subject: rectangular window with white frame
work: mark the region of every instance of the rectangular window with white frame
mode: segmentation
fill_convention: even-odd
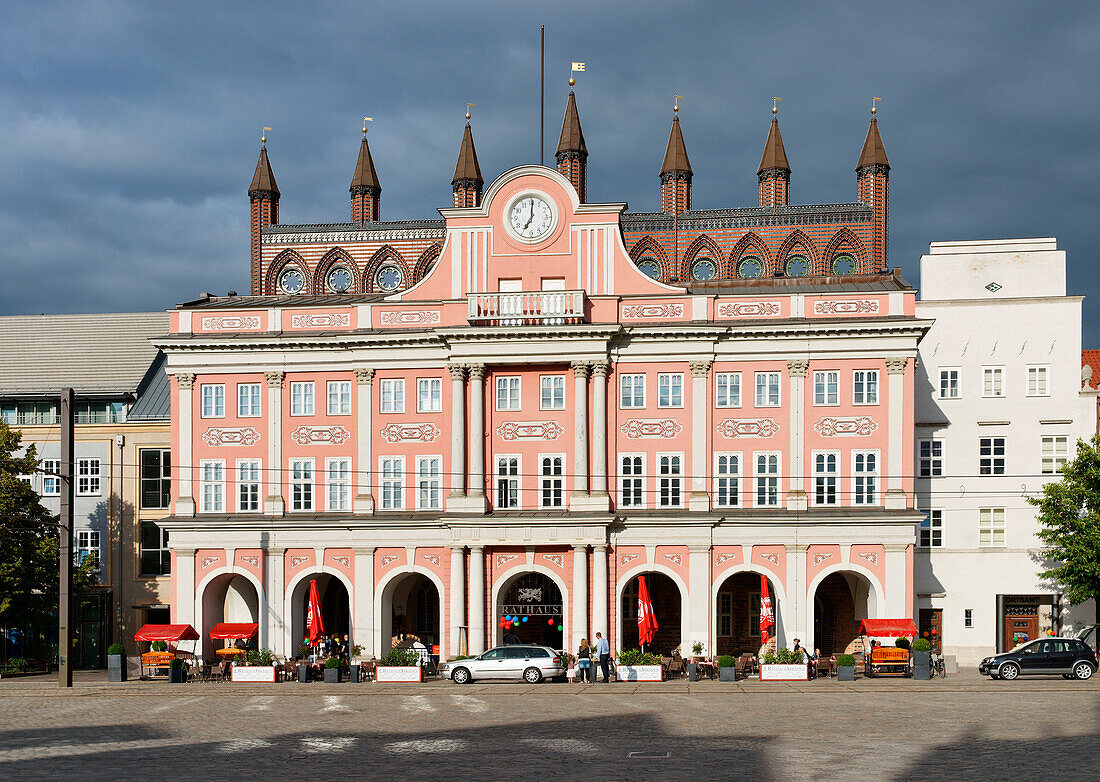
[[[813,373],[814,385],[814,406],[830,406],[839,404],[839,371],[819,371]]]
[[[658,373],[658,407],[665,408],[676,408],[683,407],[683,373]]]
[[[417,510],[433,510],[441,508],[442,502],[442,457],[437,455],[431,456],[419,456],[416,460],[417,500]]]
[[[224,384],[203,384],[201,387],[201,418],[220,418],[225,416],[225,388]]]
[[[740,501],[741,453],[715,453],[715,462],[714,491],[715,505],[719,507],[739,507]]]
[[[979,547],[1005,547],[1005,508],[980,508],[979,513]]]
[[[74,560],[77,565],[81,565],[88,559],[94,557],[97,571],[102,561],[100,557],[101,553],[100,548],[100,533],[96,530],[77,530],[76,535],[76,548],[74,552]]]
[[[878,451],[854,451],[852,455],[853,467],[853,505],[873,506],[878,504],[878,468],[879,456]]]
[[[920,524],[917,545],[921,548],[938,548],[943,546],[943,509],[933,509],[927,511]]]
[[[350,459],[344,458],[328,458],[325,465],[326,497],[326,511],[350,511],[351,480]]]
[[[754,453],[755,469],[756,494],[755,507],[778,507],[780,498],[779,476],[780,468],[780,454],[776,453]]]
[[[813,472],[813,503],[817,506],[836,506],[838,502],[839,460],[841,455],[837,451],[817,451],[812,454]]]
[[[1027,367],[1027,396],[1049,396],[1049,386],[1048,381],[1049,371],[1049,367],[1044,365],[1037,365]]]
[[[77,472],[76,496],[101,496],[101,460],[97,458],[84,458],[77,460]]]
[[[291,459],[290,464],[290,486],[291,500],[290,507],[291,511],[304,512],[313,511],[315,507],[314,498],[315,477],[314,472],[314,459]]]
[[[736,408],[741,406],[741,373],[715,373],[715,405],[719,408]]]
[[[1004,386],[1004,367],[988,367],[983,367],[983,390],[982,397],[989,398],[1002,397],[1005,395]]]
[[[225,513],[225,462],[221,460],[200,460],[200,510],[205,513]]]
[[[542,375],[540,379],[540,410],[565,410],[565,375]]]
[[[237,512],[248,513],[260,512],[261,507],[261,500],[262,474],[261,461],[256,459],[249,459],[237,461]]]
[[[442,412],[442,378],[417,378],[417,413],[423,413]]]
[[[1006,475],[1005,459],[1006,445],[1006,437],[984,437],[979,439],[979,475]]]
[[[310,416],[314,415],[314,383],[311,381],[303,381],[290,383],[291,409],[290,414],[293,416]]]
[[[943,441],[934,439],[919,440],[918,477],[939,477],[943,475]]]
[[[380,396],[380,413],[404,413],[404,379],[400,378],[381,379],[379,388]]]
[[[405,464],[403,456],[380,457],[379,483],[382,510],[404,510],[404,494]]]
[[[780,405],[780,392],[781,374],[777,372],[756,372],[755,377],[755,407],[774,407]]]
[[[879,374],[877,370],[855,370],[853,374],[853,405],[878,405]]]
[[[496,411],[519,411],[521,407],[521,378],[517,376],[502,376],[496,378]]]
[[[351,415],[351,385],[350,381],[327,381],[327,414],[331,416]]]
[[[238,397],[238,408],[237,413],[238,417],[259,417],[261,414],[261,385],[258,383],[242,383],[237,385]]]
[[[620,378],[620,409],[637,409],[645,407],[645,374],[622,374]]]
[[[620,504],[624,507],[645,507],[645,454],[620,454]]]
[[[681,507],[683,502],[683,454],[657,454],[658,468],[658,503],[660,507]]]
[[[564,506],[564,469],[565,459],[564,455],[540,455],[540,508],[559,508]]]
[[[60,460],[43,459],[41,463],[42,477],[42,496],[58,496],[60,493]]]
[[[496,509],[516,509],[520,507],[519,477],[520,473],[520,457],[516,455],[499,455],[496,460]]]
[[[1068,436],[1042,436],[1041,441],[1042,474],[1054,474],[1059,473],[1068,460]]]
[[[961,370],[957,368],[941,368],[939,374],[939,398],[944,399],[955,399],[960,398],[960,380]]]

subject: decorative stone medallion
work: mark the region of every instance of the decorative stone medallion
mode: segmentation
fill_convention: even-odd
[[[410,310],[406,311],[391,311],[383,312],[380,317],[380,323],[384,325],[407,326],[431,325],[440,323],[441,316],[439,311],[427,310]]]
[[[877,422],[866,416],[857,417],[824,417],[814,424],[813,429],[823,436],[827,437],[838,436],[870,436],[878,427]]]
[[[834,314],[847,315],[852,314],[875,313],[879,312],[879,303],[875,300],[860,300],[850,299],[848,300],[829,300],[815,301],[813,306],[814,314]]]
[[[291,323],[291,327],[300,329],[317,328],[344,327],[350,325],[350,315],[346,313],[333,313],[331,314],[301,314],[292,316]]]
[[[682,430],[682,425],[673,419],[653,420],[646,420],[630,419],[620,427],[620,431],[630,439],[659,438],[672,438]]]
[[[719,305],[718,312],[721,317],[765,317],[780,315],[780,307],[778,303],[772,302],[740,302],[723,304]]]
[[[227,445],[238,445],[251,446],[260,442],[261,437],[259,432],[254,427],[220,428],[211,427],[206,430],[201,437],[202,441],[208,445],[213,447]]]
[[[342,444],[350,438],[350,434],[347,429],[342,426],[323,427],[299,426],[291,434],[291,439],[299,445],[307,445],[317,443]]]
[[[729,439],[740,437],[770,437],[781,431],[779,426],[772,418],[763,418],[759,419],[725,419],[716,427],[718,434]]]
[[[260,327],[260,316],[221,316],[219,317],[203,317],[201,320],[201,328],[204,330],[234,330],[255,329]]]
[[[651,304],[627,305],[622,308],[622,317],[630,319],[649,319],[683,317],[685,305],[677,303],[666,303],[664,304]]]
[[[497,434],[505,440],[520,440],[524,439],[537,440],[556,440],[564,432],[564,428],[555,422],[551,421],[543,422],[505,422],[496,428]]]
[[[380,431],[381,436],[388,442],[392,443],[407,442],[432,442],[441,434],[441,430],[432,423],[406,423],[404,424],[390,424],[384,427]]]

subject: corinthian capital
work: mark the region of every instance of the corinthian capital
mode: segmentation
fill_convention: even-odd
[[[887,370],[889,374],[899,374],[905,371],[908,361],[907,357],[892,357],[885,360]]]
[[[264,373],[268,388],[269,387],[274,388],[282,388],[285,373],[281,371],[267,371]]]
[[[591,365],[592,376],[606,378],[610,372],[610,362],[596,362]]]
[[[467,367],[462,364],[448,364],[447,368],[453,380],[459,381],[464,380],[467,372]]]
[[[788,360],[787,364],[790,376],[804,378],[808,372],[809,361],[804,359],[798,359],[794,360]]]
[[[693,361],[689,362],[689,365],[692,376],[696,378],[706,378],[713,362],[709,360],[704,361]]]
[[[175,376],[177,380],[178,386],[181,390],[185,390],[192,389],[193,387],[195,377],[194,373],[177,373]]]
[[[571,366],[576,378],[587,378],[589,375],[592,367],[586,362],[572,362]]]
[[[375,369],[360,367],[353,370],[358,384],[363,385],[369,385],[372,381],[375,374]]]

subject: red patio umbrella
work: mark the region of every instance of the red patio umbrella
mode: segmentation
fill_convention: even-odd
[[[769,628],[774,626],[774,617],[771,600],[769,593],[769,586],[766,576],[761,575],[760,606],[760,621],[761,643],[762,646],[767,644],[769,639]]]
[[[651,643],[658,629],[658,625],[644,576],[639,576],[638,595],[638,631],[639,641],[642,647]]]
[[[324,635],[324,630],[323,621],[321,617],[321,610],[319,594],[316,580],[311,580],[310,587],[306,626],[309,632],[309,640],[311,645],[315,645],[320,642]]]

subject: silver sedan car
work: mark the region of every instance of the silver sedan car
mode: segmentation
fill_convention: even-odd
[[[440,666],[439,673],[458,684],[465,684],[475,680],[488,679],[507,679],[522,680],[534,684],[544,679],[565,675],[561,657],[549,647],[529,645],[510,645],[492,648],[478,657],[447,662]]]

